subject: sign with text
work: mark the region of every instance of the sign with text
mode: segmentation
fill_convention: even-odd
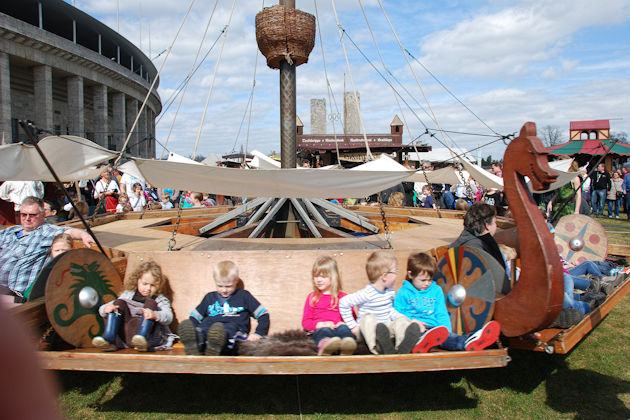
[[[365,149],[365,140],[362,134],[340,135],[324,134],[326,135],[297,135],[297,145],[298,149],[307,150],[335,150],[338,145],[338,149]],[[367,136],[368,145],[372,148],[394,148],[402,146],[402,135],[398,134],[372,134]]]

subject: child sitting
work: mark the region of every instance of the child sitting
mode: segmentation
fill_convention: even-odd
[[[481,350],[495,343],[500,333],[500,327],[498,322],[492,320],[476,332],[463,335],[452,334],[449,315],[447,311],[443,291],[432,279],[438,266],[432,257],[424,253],[417,253],[409,256],[407,266],[407,274],[408,280],[403,281],[403,286],[399,289],[394,302],[394,308],[419,324],[423,336],[413,350],[414,353],[424,353],[436,346],[446,350]]]
[[[125,193],[121,193],[119,196],[118,200],[118,204],[116,207],[116,213],[120,213],[124,212],[124,207],[129,204],[129,196]]]
[[[169,300],[160,293],[164,286],[165,280],[159,265],[151,260],[141,264],[129,275],[124,280],[125,291],[115,301],[102,305],[99,309],[100,316],[107,317],[104,335],[93,337],[93,345],[106,351],[112,351],[122,348],[132,347],[139,351],[156,350],[171,350],[174,336],[167,327],[173,321],[173,314]],[[123,327],[119,328],[122,321]]]
[[[392,287],[395,283],[398,271],[396,259],[391,253],[384,251],[376,251],[368,257],[366,264],[366,271],[370,283],[357,292],[345,296],[339,300],[339,309],[343,320],[356,336],[360,332],[370,351],[375,354],[409,353],[417,342],[420,336],[420,329],[418,324],[412,322],[405,316],[394,310],[393,303],[395,293]],[[352,310],[355,305],[358,309],[358,324],[354,318]],[[395,345],[391,342],[392,335],[395,339]]]
[[[171,196],[167,193],[163,193],[160,198],[161,202],[161,205],[163,209],[171,209],[174,207],[171,201]]]
[[[189,319],[181,321],[179,328],[179,333],[187,355],[198,355],[204,353],[204,346],[206,355],[219,355],[223,351],[233,350],[237,340],[258,340],[267,334],[269,327],[269,313],[248,291],[236,288],[239,280],[238,268],[233,261],[221,261],[214,266],[213,275],[217,291],[206,294],[199,305],[191,313]],[[250,317],[257,319],[258,323],[255,333],[249,335],[250,327]]]
[[[62,233],[54,237],[49,251],[51,260],[65,252],[73,249],[74,244],[72,237],[65,233]]]
[[[313,291],[307,297],[304,307],[302,325],[305,330],[312,331],[312,336],[318,348],[318,355],[330,355],[340,350],[342,355],[352,355],[356,349],[357,344],[353,334],[343,321],[339,312],[338,300],[346,295],[341,289],[341,279],[335,258],[327,256],[322,256],[315,261],[312,270]]]
[[[142,185],[137,182],[133,184],[133,195],[129,196],[129,203],[133,209],[133,211],[143,211],[147,203],[146,197],[145,197]]]
[[[51,245],[48,252],[49,256],[47,260],[46,264],[42,269],[42,273],[45,269],[49,269],[52,260],[63,253],[72,249],[74,245],[72,237],[65,233],[61,233],[54,237]],[[32,291],[35,286],[37,282],[33,281],[27,288],[23,294],[23,299],[28,299],[31,295]],[[36,297],[43,295],[43,290],[39,290],[35,292],[37,295]]]

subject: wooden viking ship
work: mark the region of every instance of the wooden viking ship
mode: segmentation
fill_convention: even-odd
[[[455,211],[441,211],[439,217],[430,209],[383,207],[383,215],[377,207],[353,207],[360,220],[339,222],[349,230],[366,231],[361,222],[365,220],[378,227],[378,233],[357,237],[346,234],[340,229],[328,228],[322,238],[270,238],[246,239],[248,228],[237,228],[234,218],[215,225],[201,237],[199,231],[233,209],[226,207],[183,210],[156,211],[96,217],[92,229],[106,251],[105,255],[94,250],[77,249],[59,256],[38,280],[36,289],[41,296],[13,309],[29,326],[40,329],[43,345],[38,353],[44,368],[64,370],[222,374],[321,374],[398,372],[505,367],[509,361],[508,346],[557,353],[566,353],[597,325],[630,290],[629,280],[618,286],[605,302],[572,328],[564,330],[546,328],[558,315],[562,306],[562,272],[556,244],[525,186],[526,175],[539,188],[551,183],[557,175],[548,167],[547,158],[533,123],[526,123],[506,151],[504,169],[505,188],[514,220],[499,218],[498,223],[502,232],[496,237],[518,249],[521,269],[519,280],[506,283],[503,272],[486,253],[469,248],[448,249],[448,245],[461,233],[463,213]],[[311,288],[310,273],[312,263],[319,255],[332,255],[338,260],[345,291],[351,292],[365,286],[364,264],[370,252],[390,246],[401,267],[405,267],[408,254],[426,250],[438,260],[438,272],[435,278],[447,297],[454,286],[463,286],[467,293],[461,305],[448,305],[454,332],[463,333],[475,330],[492,318],[501,323],[503,336],[494,348],[470,352],[434,351],[424,354],[326,356],[186,356],[180,343],[170,351],[139,353],[132,349],[106,353],[91,347],[91,338],[103,331],[103,321],[97,313],[98,305],[114,299],[121,291],[121,279],[141,262],[151,259],[159,263],[169,280],[169,292],[176,319],[171,327],[176,333],[178,321],[185,319],[204,294],[214,289],[211,272],[214,263],[228,258],[237,264],[245,287],[263,303],[271,315],[271,334],[299,328],[304,300]],[[98,301],[89,308],[77,297],[87,286],[97,291]],[[45,340],[54,333],[63,339],[63,344],[46,348]],[[627,249],[616,246],[615,253],[628,255]],[[177,245],[166,251],[175,233]],[[397,287],[402,283],[404,270],[400,271]]]

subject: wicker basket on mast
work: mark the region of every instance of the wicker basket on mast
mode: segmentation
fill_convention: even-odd
[[[256,16],[256,39],[260,50],[267,60],[267,64],[270,68],[279,69],[281,60],[285,59],[290,62],[292,61],[296,66],[306,63],[309,55],[314,46],[316,25],[314,15],[292,8],[288,8],[278,5],[262,9]]]

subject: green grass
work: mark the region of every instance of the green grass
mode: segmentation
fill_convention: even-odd
[[[630,317],[630,298],[626,297],[595,329],[567,355],[549,355],[542,353],[510,350],[511,361],[506,368],[422,373],[304,376],[230,376],[208,375],[124,374],[86,372],[55,372],[61,391],[58,403],[68,419],[197,419],[201,418],[234,419],[293,419],[301,416],[316,419],[516,419],[630,419],[630,357],[627,351],[630,335],[627,321]],[[624,219],[597,219],[608,230],[610,243],[630,244],[630,224]]]

